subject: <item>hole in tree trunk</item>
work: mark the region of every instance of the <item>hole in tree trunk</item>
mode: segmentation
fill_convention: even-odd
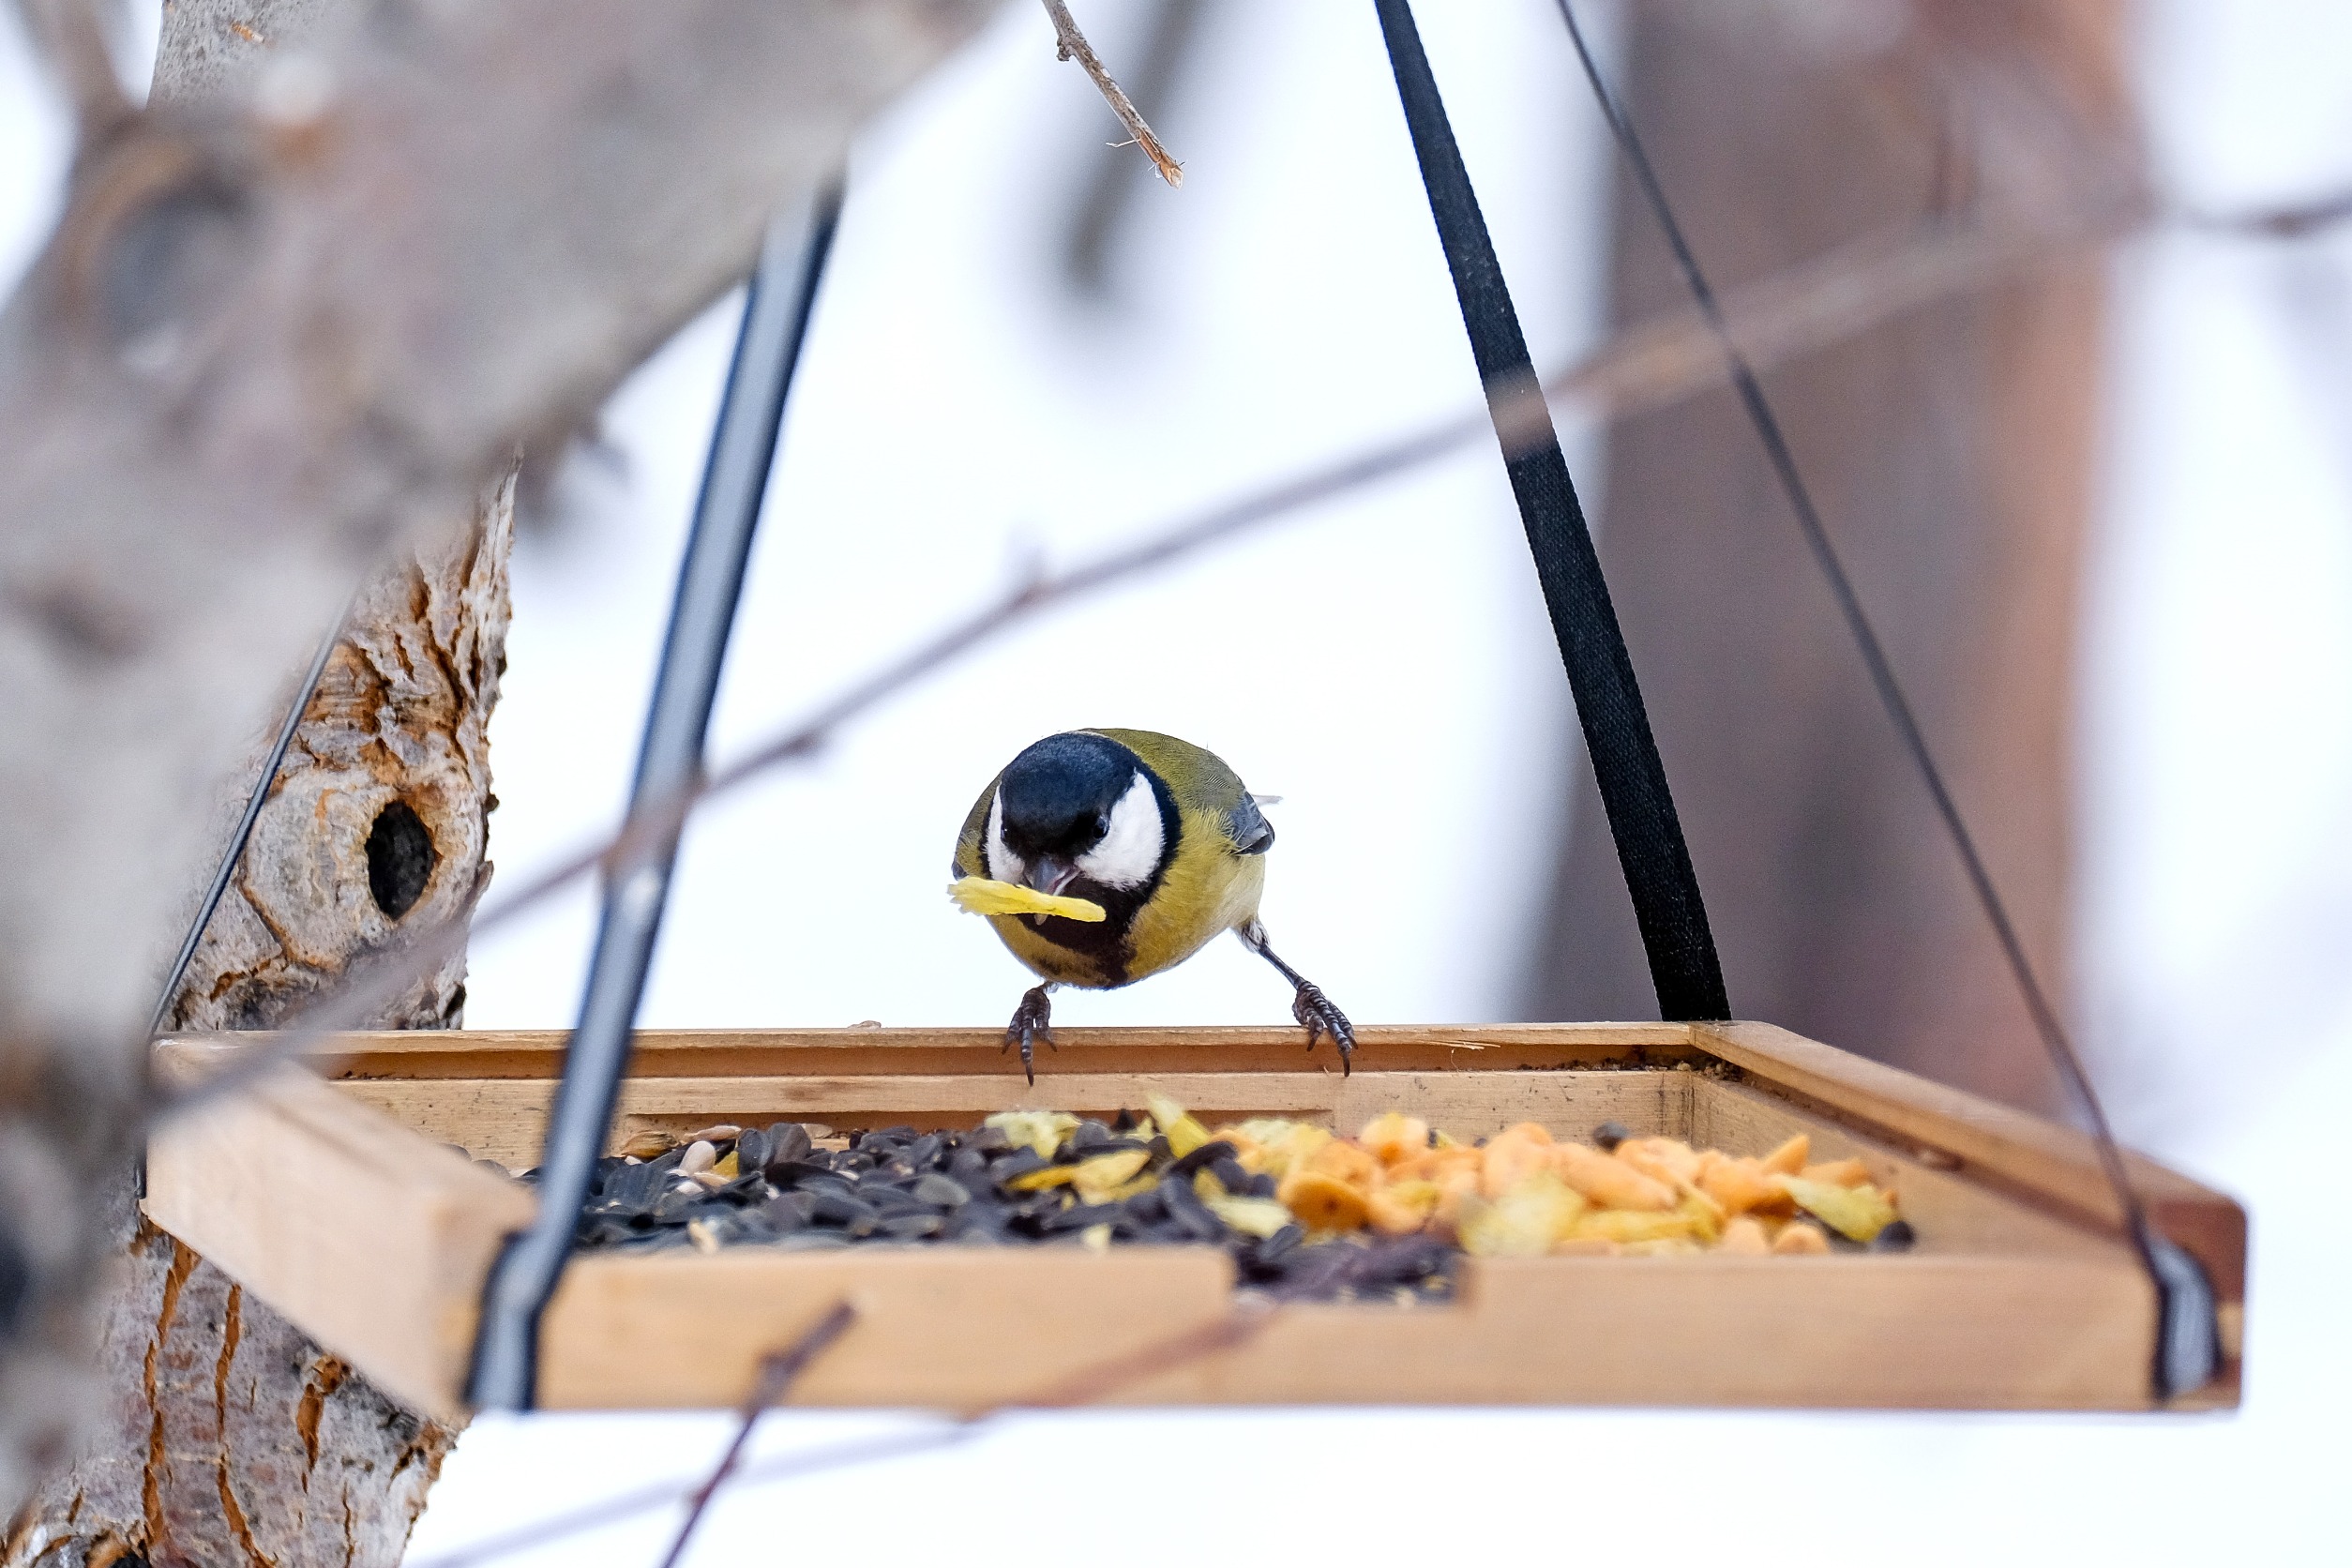
[[[398,921],[415,904],[427,887],[438,859],[430,831],[408,803],[396,799],[383,808],[373,822],[366,846],[370,893],[386,916]]]

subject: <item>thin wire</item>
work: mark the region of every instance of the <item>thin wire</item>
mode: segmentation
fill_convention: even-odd
[[[1568,0],[1556,0],[1590,84],[1648,207],[1659,225],[1696,305],[1720,343],[1740,399],[1861,655],[1875,692],[1926,788],[1960,859],[1972,890],[1991,927],[2050,1060],[2091,1124],[2101,1164],[2125,1217],[2129,1238],[2162,1298],[2166,1292],[2166,1279],[2157,1265],[2150,1224],[2098,1094],[2023,945],[2008,911],[1824,522],[1759,379],[1737,345],[1714,292],[1671,207],[1631,119],[1608,86]]]
[[[214,877],[193,918],[156,1003],[146,1032],[151,1039],[161,1031],[203,939],[240,864],[253,830],[333,653],[341,639],[351,611],[348,605],[324,639],[262,767],[241,816],[226,846]]]

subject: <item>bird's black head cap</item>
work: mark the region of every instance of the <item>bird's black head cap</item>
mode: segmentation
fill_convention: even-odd
[[[1135,752],[1109,738],[1082,731],[1047,736],[1021,751],[1003,771],[999,785],[1005,845],[1026,859],[1046,853],[1071,859],[1087,852],[1102,839],[1113,809],[1140,771],[1149,772]]]

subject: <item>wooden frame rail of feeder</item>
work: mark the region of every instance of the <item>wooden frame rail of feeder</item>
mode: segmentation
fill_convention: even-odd
[[[835,1126],[968,1126],[995,1110],[1037,1107],[1104,1115],[1165,1092],[1210,1120],[1288,1113],[1349,1126],[1397,1108],[1467,1137],[1529,1120],[1577,1137],[1603,1121],[1749,1153],[1807,1131],[1820,1158],[1862,1157],[1921,1235],[1911,1253],[1802,1257],[1464,1259],[1452,1303],[1292,1304],[1247,1341],[1136,1383],[1119,1397],[1131,1404],[1588,1404],[2147,1410],[2155,1304],[2086,1137],[1761,1023],[1370,1028],[1347,1078],[1288,1029],[1066,1029],[1027,1086],[989,1029],[641,1033],[612,1135],[794,1119]],[[431,1414],[459,1413],[483,1281],[503,1239],[534,1212],[531,1192],[466,1155],[520,1168],[535,1161],[562,1053],[561,1032],[457,1031],[349,1034],[321,1078],[296,1067],[163,1130],[148,1153],[147,1214],[391,1393]],[[846,1296],[860,1309],[856,1326],[794,1389],[797,1404],[975,1409],[1018,1398],[1223,1317],[1233,1287],[1229,1260],[1214,1247],[865,1247],[800,1253],[750,1247],[576,1258],[543,1326],[540,1395],[547,1408],[732,1407],[754,1383],[759,1363]],[[2246,1217],[2231,1199],[2134,1155],[2130,1166],[2157,1226],[2200,1261],[2219,1300],[2223,1371],[2173,1410],[2234,1406],[2243,1322]],[[252,1036],[162,1041],[161,1071],[198,1077]]]

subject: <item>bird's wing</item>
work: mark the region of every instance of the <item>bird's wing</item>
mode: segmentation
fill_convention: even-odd
[[[1274,830],[1260,809],[1257,798],[1245,793],[1224,813],[1228,833],[1237,852],[1246,855],[1262,854],[1274,843]]]
[[[989,875],[982,842],[988,817],[998,782],[992,779],[973,806],[961,829],[952,862],[952,870],[957,875],[982,877]]]

